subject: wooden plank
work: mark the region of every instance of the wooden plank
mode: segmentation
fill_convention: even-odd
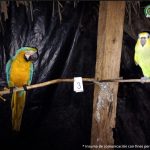
[[[120,68],[121,50],[122,46],[123,28],[124,21],[125,7],[125,1],[101,1],[100,4],[99,14],[98,33],[97,47],[96,70],[95,76],[97,80],[105,79],[109,79],[118,78],[119,76]],[[113,94],[113,101],[111,102],[105,101],[104,108],[99,111],[100,117],[100,121],[97,121],[97,115],[98,97],[99,87],[95,86],[94,96],[93,107],[92,132],[91,130],[91,145],[112,145],[114,144],[113,133],[112,129],[115,127],[115,123],[116,111],[117,100],[118,84],[116,83],[110,83],[110,88]]]

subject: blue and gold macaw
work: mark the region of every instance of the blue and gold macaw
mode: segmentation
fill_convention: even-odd
[[[33,73],[33,61],[37,60],[38,56],[38,52],[36,48],[28,47],[23,47],[19,49],[16,52],[15,56],[12,57],[8,62],[6,66],[7,83],[10,88],[19,87],[23,87],[31,84]],[[12,126],[13,130],[20,131],[21,122],[22,120],[22,116],[25,104],[26,95],[26,91],[24,89],[23,91],[13,92],[12,97],[11,103],[12,117]]]

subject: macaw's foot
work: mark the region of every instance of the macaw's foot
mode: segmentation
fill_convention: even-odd
[[[149,77],[144,77],[146,76],[142,77],[141,78],[141,83],[145,83],[146,81],[150,79]]]
[[[24,90],[27,92],[28,91],[27,86],[29,85],[23,85]]]
[[[14,92],[15,87],[9,87],[10,91],[10,94],[13,94]]]

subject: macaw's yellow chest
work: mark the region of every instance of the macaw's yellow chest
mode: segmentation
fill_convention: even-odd
[[[22,87],[20,86],[27,85],[30,79],[31,67],[32,63],[31,62],[27,62],[24,58],[25,57],[18,57],[20,56],[16,57],[16,59],[14,59],[11,65],[10,74],[10,80],[11,86]]]

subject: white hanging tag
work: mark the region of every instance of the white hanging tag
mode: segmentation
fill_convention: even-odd
[[[83,88],[83,84],[82,77],[74,77],[74,91],[77,92],[83,92],[84,91]]]

